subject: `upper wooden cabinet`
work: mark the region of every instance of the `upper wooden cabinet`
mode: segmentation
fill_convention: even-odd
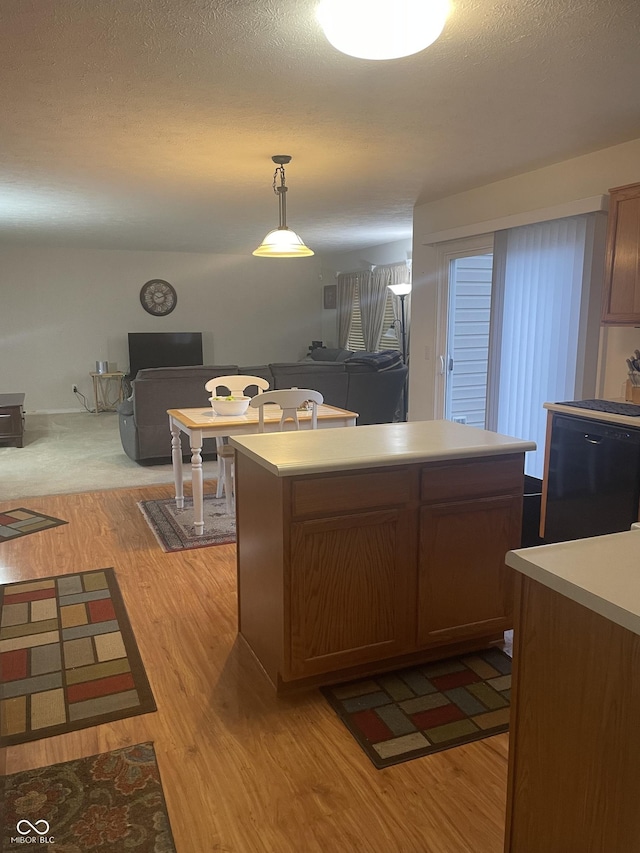
[[[610,202],[605,263],[605,278],[603,298],[602,324],[640,326],[640,182],[610,190]]]

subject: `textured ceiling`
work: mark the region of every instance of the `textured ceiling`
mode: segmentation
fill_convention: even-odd
[[[246,253],[277,223],[277,201],[271,188],[275,152],[294,156],[287,170],[289,223],[315,251],[356,249],[410,236],[413,205],[640,136],[640,2],[636,0],[453,0],[451,16],[439,41],[417,56],[386,62],[362,61],[337,53],[324,38],[314,18],[314,0],[0,0],[0,242],[107,248]]]

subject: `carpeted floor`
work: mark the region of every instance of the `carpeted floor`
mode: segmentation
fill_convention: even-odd
[[[189,498],[185,498],[185,505],[183,510],[177,509],[175,499],[154,500],[139,502],[138,506],[163,550],[169,552],[233,543],[236,542],[235,515],[229,515],[226,511],[226,502],[224,498],[219,499],[205,494],[203,503],[204,531],[203,535],[196,535],[194,525],[193,501]]]
[[[106,412],[98,415],[87,413],[76,413],[52,415],[27,413],[25,420],[25,446],[21,448],[0,444],[0,500],[22,500],[28,497],[142,486],[173,482],[171,464],[142,466],[132,460],[124,453],[120,439],[117,413]],[[205,479],[214,479],[217,475],[217,462],[205,461],[203,467]],[[170,453],[170,435],[167,427],[167,457]],[[186,478],[190,476],[187,465]]]
[[[322,689],[323,693],[345,724],[357,742],[378,769],[382,769],[398,763],[491,736],[508,730],[511,680],[511,658],[500,649],[492,648],[486,650]]]
[[[124,853],[129,850],[138,853],[176,853],[154,749],[152,743],[144,743],[114,751],[38,769],[20,772],[6,777],[4,797],[5,809],[1,849],[7,851],[26,847],[70,853]]]
[[[0,747],[17,744],[131,716],[155,711],[156,707],[113,570],[108,568],[0,586],[0,660],[2,667],[2,682],[0,686]]]

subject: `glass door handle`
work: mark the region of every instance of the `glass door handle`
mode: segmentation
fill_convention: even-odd
[[[440,365],[440,374],[444,375],[446,371],[452,372],[454,368],[454,359],[449,356],[439,355]]]

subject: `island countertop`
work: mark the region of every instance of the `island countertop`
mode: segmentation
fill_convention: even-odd
[[[536,443],[445,420],[435,420],[338,428],[334,429],[237,436],[231,436],[228,441],[239,452],[245,454],[267,470],[279,477],[383,467],[412,463],[430,462],[525,452],[536,449]]]
[[[640,529],[624,532],[512,551],[506,554],[506,564],[532,579],[599,614],[640,636]]]

